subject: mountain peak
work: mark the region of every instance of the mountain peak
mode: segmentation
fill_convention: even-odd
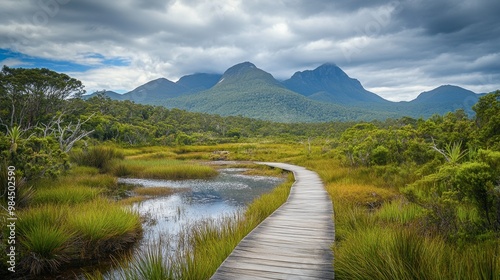
[[[249,62],[243,62],[238,64],[237,64],[229,68],[225,71],[224,75],[229,74],[241,73],[241,72],[250,70],[251,69],[258,69],[253,63]]]
[[[282,86],[279,82],[275,80],[273,76],[269,73],[256,67],[253,63],[249,62],[244,62],[235,65],[226,70],[222,77],[217,85],[219,86],[222,85],[234,83],[247,83],[251,84],[262,83],[267,83],[275,85]]]
[[[324,77],[328,78],[332,78],[337,80],[354,80],[349,77],[342,69],[335,64],[331,63],[326,63],[313,70],[313,71]]]
[[[196,92],[208,89],[215,85],[220,80],[221,76],[220,74],[198,73],[194,73],[196,74],[186,75],[181,78],[175,83],[186,88],[191,92]]]
[[[425,102],[442,103],[446,103],[452,100],[457,104],[464,103],[468,98],[472,97],[477,99],[477,95],[471,91],[455,85],[442,85],[432,90],[423,92],[418,95],[417,98],[410,102],[420,103]]]
[[[315,100],[341,104],[357,104],[369,102],[374,102],[383,103],[387,101],[373,93],[365,90],[359,81],[348,76],[343,70],[333,63],[326,63],[313,70],[308,70],[296,72],[290,79],[282,82],[287,88]]]

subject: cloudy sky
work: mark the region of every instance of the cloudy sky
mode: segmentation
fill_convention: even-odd
[[[150,80],[161,77],[175,81],[183,75],[199,72],[223,73],[230,66],[247,60],[279,79],[288,79],[294,72],[314,68],[326,62],[335,63],[350,76],[359,80],[368,89],[390,100],[411,100],[423,91],[430,90],[442,84],[455,84],[480,93],[500,89],[500,0],[397,0],[393,1],[333,0],[223,0],[219,1],[199,0],[133,0],[113,1],[91,0],[1,0],[0,5],[0,64],[15,67],[44,67],[68,74],[83,81],[88,92],[104,89],[126,92]]]

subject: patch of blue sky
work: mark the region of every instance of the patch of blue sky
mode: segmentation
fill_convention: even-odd
[[[57,60],[31,56],[18,52],[13,51],[6,49],[0,49],[0,63],[9,61],[13,65],[10,67],[39,68],[46,68],[58,72],[83,72],[94,69],[110,66],[126,66],[130,64],[129,60],[122,58],[107,58],[100,54],[96,53],[91,53],[83,54],[80,59],[81,62],[76,62],[64,60]]]

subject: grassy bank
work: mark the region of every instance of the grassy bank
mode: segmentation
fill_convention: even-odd
[[[18,220],[16,227],[18,237],[16,250],[18,265],[15,273],[20,277],[51,274],[56,274],[66,267],[87,266],[101,260],[109,260],[111,256],[118,257],[140,239],[142,232],[141,217],[127,206],[130,202],[173,193],[171,188],[145,188],[121,185],[117,183],[117,175],[125,170],[128,176],[147,178],[182,179],[197,178],[207,178],[216,175],[217,171],[212,167],[174,159],[176,154],[163,149],[153,148],[149,151],[123,149],[105,146],[98,146],[74,152],[71,156],[73,167],[65,174],[57,178],[40,180],[33,182],[32,191],[25,207],[17,210]],[[1,237],[9,236],[7,230],[3,228]],[[135,196],[125,200],[121,199],[131,194]],[[2,246],[8,243],[2,240]],[[5,254],[0,259],[4,260]]]
[[[197,163],[192,159],[210,159],[212,151],[228,151],[226,160],[246,160],[287,162],[303,166],[317,172],[322,179],[334,205],[336,234],[336,242],[334,247],[336,279],[500,279],[500,243],[492,232],[468,239],[452,239],[439,234],[431,224],[429,208],[409,201],[400,191],[421,177],[412,165],[404,166],[351,167],[343,164],[334,148],[329,148],[321,141],[315,141],[310,146],[303,143],[237,143],[209,146],[173,148],[151,147],[124,149],[120,151],[123,156],[114,158],[102,167],[78,167],[83,176],[72,174],[71,184],[83,189],[73,196],[65,194],[64,202],[49,202],[51,195],[34,194],[33,200],[38,207],[78,207],[106,195],[120,192],[119,187],[113,181],[116,175],[127,176],[178,179],[208,176],[213,176],[214,168]],[[280,204],[281,197],[286,197],[288,186],[276,188],[272,194],[263,196],[251,204],[245,213],[219,221],[207,221],[185,230],[182,244],[175,259],[166,259],[157,249],[146,252],[124,269],[123,279],[145,279],[152,275],[160,275],[166,279],[208,279],[242,237]],[[76,239],[74,230],[45,227],[39,230],[48,236],[60,236],[53,239],[64,240],[62,244],[55,243],[43,254],[48,255],[68,256],[67,244]],[[463,205],[457,207],[457,220],[473,227],[477,226],[477,213]],[[262,169],[250,174],[275,175],[274,169]],[[57,186],[47,187],[47,193],[59,191]],[[164,171],[175,165],[181,166],[175,171]],[[148,190],[151,196],[164,190]],[[197,168],[186,171],[192,164]],[[63,257],[60,263],[68,262]],[[82,187],[93,188],[88,191]]]
[[[209,279],[220,265],[244,236],[245,236],[262,221],[284,203],[288,197],[291,186],[294,182],[293,175],[289,174],[287,181],[275,188],[270,192],[261,196],[253,201],[247,208],[245,212],[216,220],[207,220],[197,223],[181,232],[181,240],[173,258],[166,257],[160,248],[165,248],[169,246],[168,242],[160,242],[149,250],[142,253],[124,267],[118,274],[120,279]],[[103,279],[103,275],[97,273],[92,275],[87,275],[87,279]]]
[[[111,173],[117,176],[122,177],[147,178],[154,179],[168,179],[173,180],[192,179],[209,178],[217,175],[217,171],[213,168],[209,166],[197,164],[192,162],[187,162],[169,159],[127,159],[116,163],[111,168]]]
[[[31,275],[37,275],[46,272],[55,273],[64,265],[88,262],[124,250],[138,239],[141,233],[141,221],[139,215],[104,198],[97,198],[86,202],[76,203],[46,203],[25,209],[18,212],[17,232],[21,246],[19,248],[20,263],[19,274],[27,273]]]
[[[320,174],[333,201],[335,214],[336,242],[333,248],[335,257],[334,266],[336,279],[500,279],[500,243],[487,237],[482,241],[459,244],[452,240],[448,240],[428,228],[428,210],[407,200],[394,185],[393,181],[387,182],[377,174],[380,171],[363,168],[347,168],[334,161],[317,159],[312,161],[307,160],[302,163]]]

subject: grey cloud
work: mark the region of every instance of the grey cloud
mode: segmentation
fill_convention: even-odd
[[[406,87],[405,99],[411,90],[433,86],[439,81],[464,81],[463,86],[480,84],[500,87],[496,79],[500,70],[499,62],[500,28],[498,17],[500,13],[500,1],[494,0],[382,0],[364,1],[300,0],[278,1],[257,0],[253,1],[167,0],[142,1],[134,0],[116,2],[93,0],[51,0],[59,5],[57,13],[48,15],[47,20],[40,27],[33,23],[33,16],[44,11],[40,6],[41,0],[24,1],[8,0],[0,3],[0,47],[18,50],[32,56],[69,59],[89,53],[97,53],[108,58],[122,57],[131,61],[130,68],[122,70],[141,74],[143,78],[163,76],[172,79],[195,72],[221,72],[236,63],[250,61],[281,79],[285,79],[296,71],[313,68],[325,62],[336,63],[354,77],[374,88],[395,87]],[[125,87],[136,87],[134,80]],[[82,76],[91,80],[92,73]],[[488,77],[479,82],[481,75]]]

